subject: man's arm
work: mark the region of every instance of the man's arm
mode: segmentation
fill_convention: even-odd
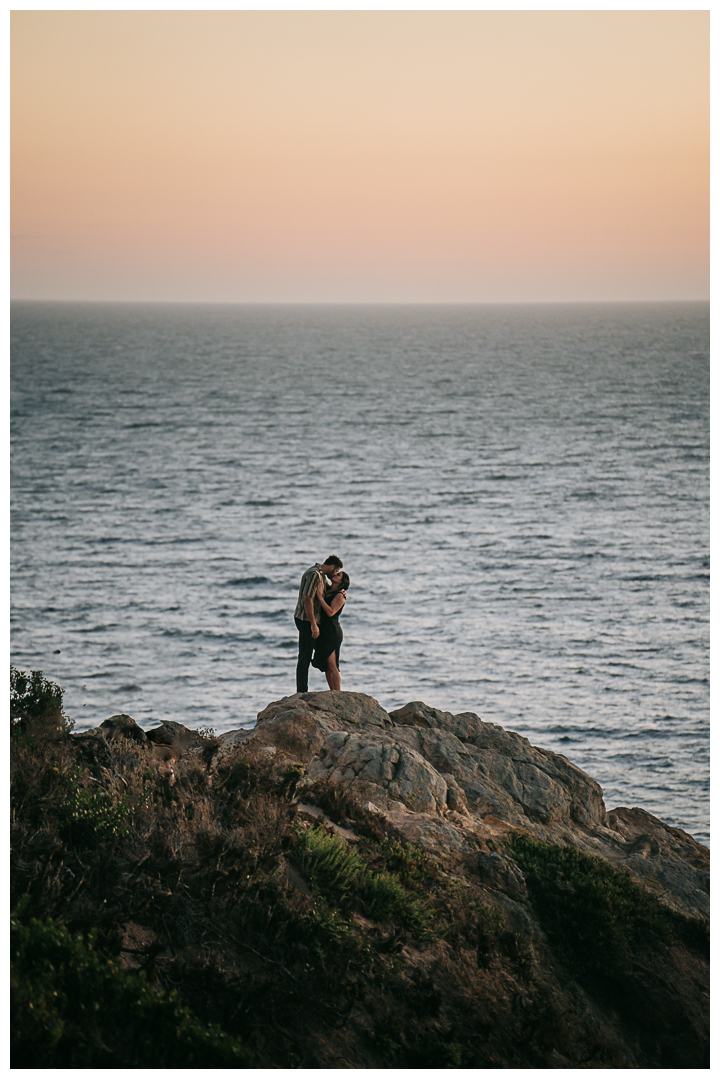
[[[303,597],[303,603],[305,612],[311,624],[311,635],[313,639],[317,638],[319,635],[319,628],[316,619],[314,607],[314,597],[307,595]]]

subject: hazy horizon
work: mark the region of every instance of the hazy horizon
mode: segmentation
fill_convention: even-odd
[[[682,298],[631,300],[558,300],[536,301],[515,300],[495,301],[375,301],[289,301],[205,300],[91,299],[60,299],[45,297],[11,297],[11,304],[102,305],[192,306],[305,307],[547,307],[578,306],[636,306],[710,304],[710,298]]]
[[[29,10],[11,12],[12,299],[87,302],[411,304],[668,302],[707,301],[709,294],[709,11],[85,11]]]

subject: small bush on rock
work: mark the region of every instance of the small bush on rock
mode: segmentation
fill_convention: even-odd
[[[107,791],[78,788],[60,805],[60,813],[63,823],[61,834],[69,843],[79,846],[91,846],[95,843],[115,839],[125,839],[129,833],[127,821],[131,811],[127,800],[114,801]]]
[[[298,831],[300,858],[301,867],[311,881],[321,892],[329,894],[343,901],[353,894],[357,884],[365,873],[365,864],[356,852],[352,850],[346,842],[318,826]]]
[[[691,947],[700,948],[707,944],[707,931],[700,920],[692,919],[673,911],[635,883],[627,871],[615,868],[603,860],[584,854],[575,848],[542,843],[523,835],[516,835],[508,848],[525,875],[532,901],[547,932],[566,960],[577,973],[612,971],[620,961],[627,946],[638,933],[644,931],[668,942],[677,937]]]
[[[437,867],[425,851],[406,842],[392,837],[386,837],[379,843],[379,853],[387,870],[397,875],[404,884],[414,887],[422,887],[430,877],[437,877]]]
[[[32,730],[42,728],[46,737],[54,730],[64,732],[71,730],[73,724],[63,713],[63,689],[50,680],[46,679],[40,671],[32,671],[29,675],[11,666],[10,671],[10,709],[11,731],[15,733],[22,731],[26,733]]]
[[[376,921],[399,922],[423,939],[432,936],[432,913],[429,905],[408,895],[398,876],[385,872],[376,873],[370,870],[359,852],[353,851],[344,839],[325,832],[321,826],[298,831],[300,866],[311,881],[323,894],[337,899],[343,905],[357,895],[367,906],[368,914]]]

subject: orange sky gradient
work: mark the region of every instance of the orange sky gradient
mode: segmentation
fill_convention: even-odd
[[[706,299],[709,294],[709,13],[704,11],[214,11],[16,11],[11,14],[12,94],[12,295],[27,299],[281,302],[467,302]]]

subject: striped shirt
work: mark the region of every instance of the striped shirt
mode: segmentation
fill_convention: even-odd
[[[305,611],[304,602],[305,596],[313,598],[313,604],[316,620],[319,619],[320,611],[320,605],[317,597],[318,587],[324,580],[323,575],[320,569],[320,564],[316,564],[303,573],[301,580],[298,599],[295,611],[295,617],[302,620],[310,621]]]

